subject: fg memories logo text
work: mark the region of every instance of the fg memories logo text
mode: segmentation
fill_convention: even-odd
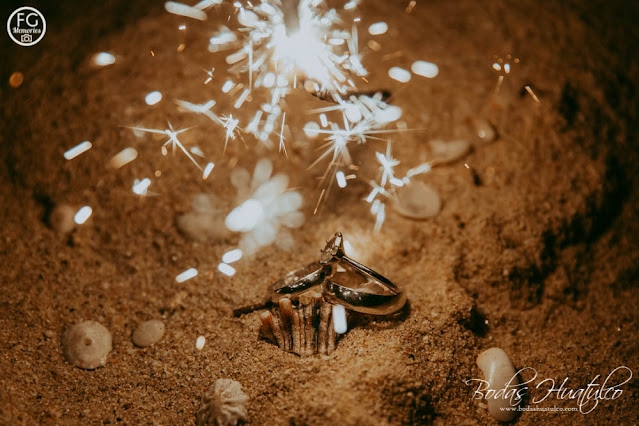
[[[40,11],[32,7],[25,6],[17,9],[10,15],[7,24],[7,30],[10,37],[16,44],[23,46],[33,46],[42,40],[46,32],[46,20]]]

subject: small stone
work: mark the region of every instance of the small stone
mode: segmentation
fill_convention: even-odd
[[[401,215],[413,219],[424,219],[432,217],[438,214],[441,208],[441,200],[436,190],[429,185],[419,181],[412,181],[408,184],[396,189],[397,198],[394,204],[395,210]]]
[[[471,145],[468,141],[464,140],[449,141],[433,140],[429,142],[429,144],[434,161],[441,164],[451,163],[460,159],[469,153]]]
[[[165,330],[165,325],[161,320],[153,319],[141,323],[132,334],[132,341],[136,346],[144,348],[152,345],[158,342],[163,337]]]
[[[110,332],[100,323],[93,321],[86,321],[75,324],[64,332],[62,339],[63,352],[69,362],[77,367],[91,370],[106,364],[107,357],[112,348],[112,338]]]
[[[61,234],[66,234],[70,232],[75,228],[76,224],[74,220],[74,216],[76,212],[74,208],[67,204],[57,204],[51,212],[49,218],[49,226],[57,232]]]
[[[475,130],[478,141],[483,144],[486,143],[490,143],[496,140],[498,136],[497,132],[495,128],[488,120],[482,119],[477,119],[474,123]]]
[[[516,371],[511,361],[505,351],[499,348],[493,347],[479,354],[476,361],[478,366],[484,375],[488,387],[492,392],[486,391],[486,400],[489,412],[497,421],[504,422],[512,421],[517,414],[516,406],[521,402],[519,399],[510,395],[509,389],[518,389],[519,381]]]

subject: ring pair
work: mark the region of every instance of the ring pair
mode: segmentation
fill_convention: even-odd
[[[403,289],[372,269],[346,256],[344,249],[344,240],[342,235],[339,231],[327,244],[322,251],[320,260],[293,271],[273,284],[271,288],[270,300],[276,304],[282,296],[291,298],[317,286],[321,286],[323,295],[328,302],[342,305],[348,309],[363,313],[377,315],[387,315],[397,312],[404,306],[406,299]]]

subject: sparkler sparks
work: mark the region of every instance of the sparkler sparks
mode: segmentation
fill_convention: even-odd
[[[287,176],[280,174],[271,177],[272,171],[272,162],[267,159],[262,159],[256,164],[252,179],[247,170],[240,168],[234,169],[231,176],[231,183],[237,188],[239,205],[228,214],[225,221],[226,227],[233,232],[238,232],[242,234],[239,245],[242,254],[252,255],[260,248],[276,242],[280,246],[286,246],[290,244],[291,236],[286,230],[281,228],[297,228],[304,222],[304,215],[299,210],[302,204],[302,197],[298,192],[287,189],[288,181]]]
[[[182,133],[191,129],[189,128],[182,129],[175,131],[170,122],[169,125],[169,129],[162,130],[158,129],[152,129],[137,127],[128,127],[132,129],[143,132],[150,133],[166,135],[169,139],[162,145],[163,153],[167,152],[166,151],[166,146],[170,143],[173,152],[175,151],[176,147],[180,149],[196,166],[198,169],[202,170],[201,166],[197,162],[188,150],[184,146],[179,140],[177,136]]]

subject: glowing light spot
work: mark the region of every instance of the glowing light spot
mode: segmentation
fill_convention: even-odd
[[[115,63],[116,59],[114,55],[110,53],[106,52],[100,52],[93,57],[93,62],[95,66],[107,66]]]
[[[136,194],[142,196],[146,196],[147,194],[148,187],[150,186],[151,182],[150,178],[145,178],[141,180],[135,179],[134,185],[132,187],[132,191]]]
[[[64,157],[65,159],[70,160],[85,152],[89,150],[92,146],[91,142],[87,141],[85,141],[81,143],[70,149],[64,153]]]
[[[203,172],[203,179],[205,180],[207,179],[214,168],[215,164],[211,162],[209,162],[205,167],[204,171]]]
[[[233,276],[236,272],[236,270],[231,266],[225,263],[220,263],[218,266],[218,270],[222,273],[228,276]]]
[[[269,88],[273,87],[275,83],[276,79],[275,73],[269,72],[264,76],[263,82],[262,83],[264,87]]]
[[[137,151],[131,147],[127,147],[112,157],[109,162],[109,166],[113,168],[120,168],[134,160],[137,156]]]
[[[336,304],[332,306],[333,322],[334,329],[336,334],[342,334],[346,333],[347,329],[347,325],[346,312],[344,306]]]
[[[145,102],[149,105],[154,105],[160,102],[162,98],[162,96],[161,92],[157,91],[151,91],[153,92],[148,93],[145,98]]]
[[[436,64],[424,61],[419,60],[414,62],[411,66],[411,70],[414,74],[422,76],[428,78],[432,78],[436,77],[439,73],[439,69]]]
[[[346,255],[349,256],[353,255],[353,250],[352,246],[349,241],[345,240],[344,241],[344,250]]]
[[[238,248],[239,249],[234,249],[227,252],[222,256],[222,262],[229,264],[237,261],[241,259],[242,257],[242,250]]]
[[[492,68],[496,71],[501,71],[501,65],[498,63],[493,63]]]
[[[201,351],[203,349],[206,342],[206,338],[203,336],[199,336],[196,340],[196,349]]]
[[[186,25],[183,24],[179,26],[178,29],[182,31],[186,30]]]
[[[223,85],[221,90],[222,90],[223,93],[228,93],[234,86],[235,88],[235,84],[233,81],[229,80],[227,80]]]
[[[392,122],[398,120],[402,116],[402,112],[401,108],[397,106],[391,105],[383,110],[379,110],[375,112],[375,118],[378,122],[383,124]]]
[[[9,79],[9,83],[12,88],[17,88],[22,85],[23,81],[24,81],[24,77],[23,73],[19,72],[16,72],[12,73]]]
[[[74,216],[74,220],[76,224],[84,224],[92,214],[92,210],[91,207],[87,206],[83,206]]]
[[[245,89],[239,97],[234,105],[235,108],[238,109],[241,107],[244,102],[248,97],[250,93],[250,91],[249,89]]]
[[[313,121],[306,123],[303,130],[305,134],[308,138],[312,139],[316,138],[319,134],[319,130],[320,128],[319,124]]]
[[[172,1],[165,2],[165,7],[166,11],[170,13],[187,17],[203,21],[207,19],[207,14],[201,10],[184,4]]]
[[[510,65],[511,64],[508,63],[504,64],[504,72],[507,74],[511,73],[510,72]]]
[[[388,74],[391,78],[402,83],[405,83],[411,80],[411,73],[408,71],[402,68],[398,67],[391,67],[393,68],[389,69]]]
[[[345,188],[347,184],[346,180],[345,175],[342,171],[338,171],[336,174],[336,178],[338,186],[341,188]]]
[[[250,231],[256,227],[256,225],[262,221],[264,214],[262,203],[254,199],[249,199],[229,213],[225,220],[225,224],[230,231],[237,232],[246,232]]]
[[[356,123],[362,120],[362,114],[360,109],[357,106],[350,104],[345,108],[345,114],[348,120],[352,123]]]
[[[381,35],[387,32],[388,30],[388,25],[384,22],[376,22],[378,23],[371,24],[368,29],[369,33],[370,34],[374,36],[377,35]]]
[[[198,273],[197,269],[193,268],[189,268],[176,276],[175,281],[178,283],[182,283],[195,277],[199,274]]]

